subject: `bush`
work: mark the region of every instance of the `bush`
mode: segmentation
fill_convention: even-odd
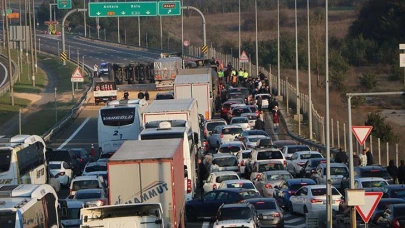
[[[393,133],[392,127],[386,124],[385,123],[385,118],[380,116],[381,115],[377,112],[372,112],[368,114],[367,120],[365,123],[366,126],[373,126],[373,128],[371,134],[375,137],[380,138],[382,142],[386,142],[395,143],[398,141],[398,137]]]
[[[359,86],[364,90],[369,90],[375,88],[377,85],[377,79],[375,74],[373,73],[364,73],[360,76],[359,81]]]

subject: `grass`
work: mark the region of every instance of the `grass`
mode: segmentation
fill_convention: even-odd
[[[0,96],[0,113],[1,111],[0,119],[0,123],[4,123],[6,122],[19,112],[19,109],[22,108],[26,107],[30,102],[30,100],[18,98],[15,98],[14,101],[15,105],[11,107],[10,95],[11,94],[7,93],[2,96]]]

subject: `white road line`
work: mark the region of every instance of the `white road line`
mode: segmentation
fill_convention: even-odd
[[[5,75],[3,80],[0,84],[0,87],[2,87],[5,83],[8,76],[8,71],[6,67],[3,63],[0,62],[0,64],[5,70]]]
[[[204,221],[202,225],[202,228],[209,228],[209,223],[210,225],[209,221]]]
[[[85,125],[88,121],[89,121],[90,117],[87,117],[85,120],[76,130],[64,143],[60,145],[57,149],[61,149],[73,139],[76,135]]]

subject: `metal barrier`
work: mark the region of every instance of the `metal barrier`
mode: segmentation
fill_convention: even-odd
[[[19,73],[19,69],[16,66],[15,62],[13,60],[12,63],[12,70],[13,74],[11,77],[14,83],[17,81]],[[0,96],[4,95],[5,93],[9,92],[10,86],[10,80],[4,84],[0,89]],[[8,66],[8,59],[6,55],[0,54],[0,62],[4,63],[5,66]],[[7,68],[6,70],[8,70]]]

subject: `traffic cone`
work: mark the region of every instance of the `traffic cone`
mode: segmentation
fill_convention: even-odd
[[[94,146],[95,145],[91,144],[91,149],[90,153],[93,158],[95,158],[95,153]]]

